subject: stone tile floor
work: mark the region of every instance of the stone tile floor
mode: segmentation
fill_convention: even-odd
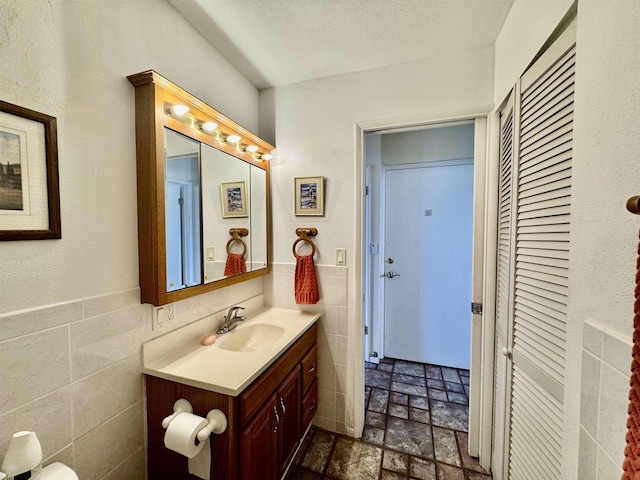
[[[326,479],[349,480],[414,480],[491,480],[491,476],[466,452],[468,415],[469,371],[392,359],[383,359],[378,365],[365,363],[365,399],[366,413],[363,437],[359,440],[312,427],[294,461],[285,480],[313,480]]]

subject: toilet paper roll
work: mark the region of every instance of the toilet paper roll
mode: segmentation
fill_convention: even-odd
[[[182,412],[171,421],[165,433],[164,440],[165,447],[189,458],[195,457],[207,442],[199,442],[197,439],[197,432],[208,424],[208,419],[186,412]]]

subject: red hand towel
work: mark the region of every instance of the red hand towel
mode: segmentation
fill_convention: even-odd
[[[297,304],[316,304],[319,300],[319,294],[314,264],[312,255],[299,255],[296,260],[295,281],[295,300]]]
[[[634,313],[634,326],[630,386],[626,441],[625,456],[622,480],[635,480],[640,478],[640,243],[638,246],[638,255],[636,263],[636,278]]]
[[[246,264],[243,254],[229,253],[228,254],[225,266],[224,275],[229,276],[237,275],[246,272]]]

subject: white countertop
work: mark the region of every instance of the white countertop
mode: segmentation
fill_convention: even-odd
[[[189,325],[143,344],[143,372],[150,375],[211,391],[233,396],[237,396],[264,371],[317,321],[319,314],[278,308],[263,307],[249,316],[232,331],[218,336],[216,342],[210,346],[201,346],[203,325]],[[267,324],[281,327],[284,331],[280,337],[266,346],[255,351],[238,352],[223,349],[226,336],[231,339],[233,335],[256,324]],[[215,333],[215,329],[207,331],[207,334]]]

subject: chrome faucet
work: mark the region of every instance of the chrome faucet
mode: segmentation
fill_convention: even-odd
[[[238,312],[241,310],[244,310],[244,307],[234,306],[229,309],[228,314],[224,318],[224,322],[222,326],[216,331],[216,334],[220,335],[228,332],[232,330],[236,327],[238,323],[245,320],[247,318],[244,316],[238,316]]]

